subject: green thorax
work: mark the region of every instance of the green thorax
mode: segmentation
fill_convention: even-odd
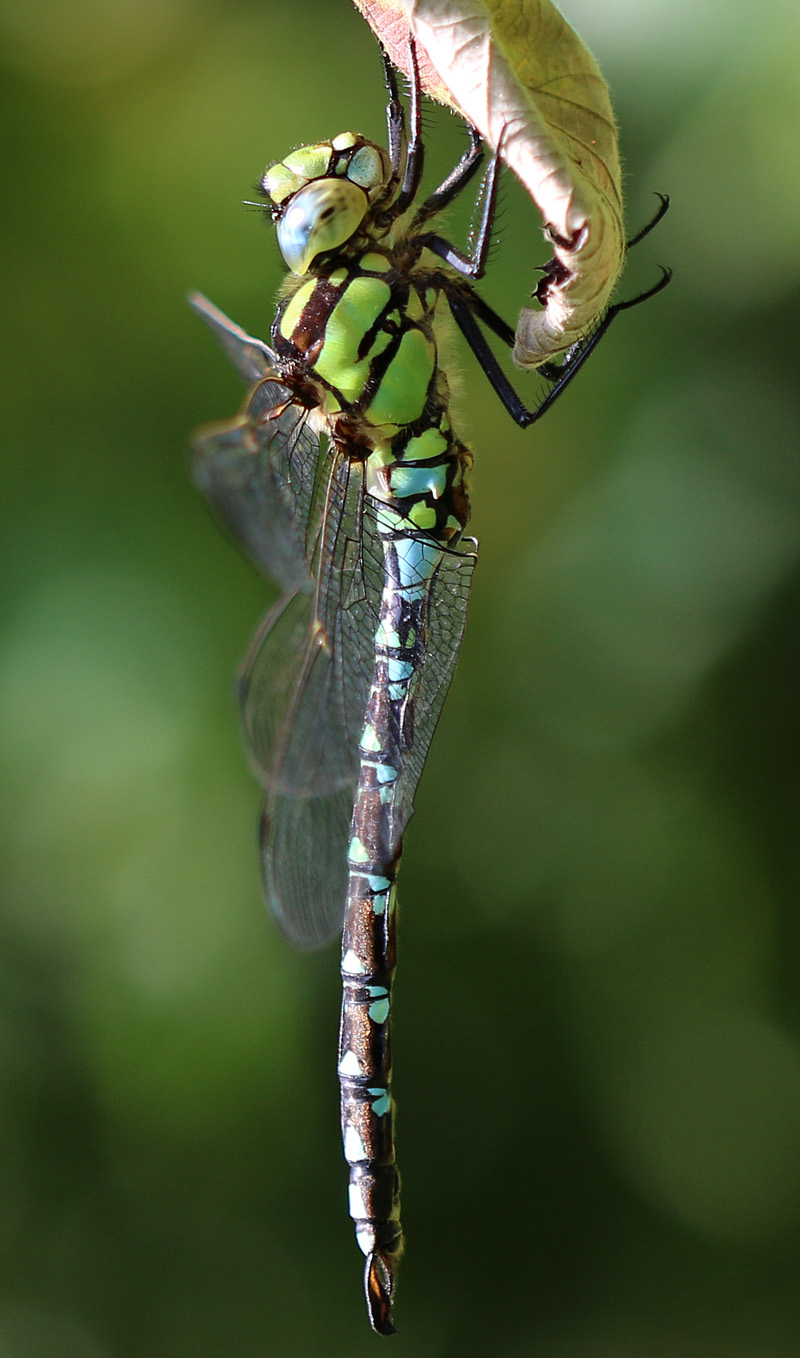
[[[387,436],[421,419],[435,379],[437,354],[433,327],[436,293],[406,280],[392,266],[391,254],[372,249],[358,259],[306,280],[279,311],[272,337],[282,360],[297,364],[328,416],[346,410]]]
[[[280,375],[310,403],[320,406],[333,433],[343,434],[367,462],[366,489],[381,504],[382,527],[393,531],[428,532],[446,542],[459,535],[468,520],[468,504],[463,480],[470,456],[453,434],[448,415],[449,388],[438,365],[434,321],[438,292],[426,271],[408,273],[395,267],[392,250],[376,248],[307,279],[279,308],[271,335],[280,360]]]

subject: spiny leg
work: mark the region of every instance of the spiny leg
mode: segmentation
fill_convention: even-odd
[[[516,338],[514,329],[477,294],[471,288],[464,290],[468,300],[468,305],[475,318],[481,323],[485,325],[505,343],[509,348],[513,348]],[[442,285],[442,290],[447,294],[447,279]]]
[[[424,152],[421,125],[421,87],[415,40],[410,37],[409,42],[410,83],[409,92],[409,127],[401,185],[398,195],[384,215],[387,221],[392,221],[405,212],[417,195],[423,170]],[[384,69],[391,100],[387,109],[387,120],[389,127],[389,152],[395,174],[400,175],[400,158],[396,133],[399,127],[401,142],[405,123],[395,74],[388,59],[384,53]]]
[[[384,78],[389,97],[389,101],[386,110],[388,152],[393,173],[399,181],[400,176],[405,130],[405,115],[399,92],[395,69],[385,49],[381,46],[380,50],[384,72]]]
[[[427,198],[416,212],[411,227],[412,233],[432,216],[437,214],[446,208],[464,188],[477,171],[483,158],[483,148],[480,134],[472,124],[466,123],[470,144],[452,171],[431,195]]]
[[[421,86],[415,38],[410,37],[409,42],[409,133],[400,191],[385,215],[391,221],[406,211],[417,195],[423,171],[424,153],[421,124]],[[499,145],[490,164],[482,190],[483,210],[475,248],[470,256],[434,233],[421,242],[463,274],[476,278],[482,276],[490,241],[496,203],[499,156]],[[480,135],[472,124],[467,123],[470,144],[451,173],[422,204],[415,215],[411,228],[414,233],[425,221],[448,206],[474,176],[484,155]],[[394,67],[385,51],[381,49],[385,80],[389,96],[387,111],[387,131],[389,155],[394,175],[399,177],[401,172],[401,152],[405,130],[405,119]]]
[[[418,193],[423,170],[424,154],[421,121],[421,86],[416,41],[409,37],[409,132],[402,183],[398,196],[390,210],[392,218],[399,216],[410,206]],[[483,155],[480,134],[472,124],[467,123],[470,145],[453,170],[421,206],[415,217],[412,229],[443,209],[461,192],[477,170]],[[386,83],[390,98],[387,108],[387,125],[389,153],[393,171],[399,176],[402,144],[405,130],[405,120],[394,68],[386,53],[381,48]],[[497,168],[492,166],[484,191],[496,195]],[[494,209],[493,201],[489,213],[489,233]]]
[[[482,205],[480,222],[472,249],[468,253],[453,245],[444,238],[435,233],[417,238],[417,243],[423,245],[441,258],[463,276],[478,279],[484,274],[496,210],[502,140],[502,136],[492,156],[484,180],[481,192]],[[446,202],[451,201],[477,167],[477,156],[474,165],[470,165],[468,176],[462,176],[456,187],[449,193]],[[447,187],[452,179],[452,174],[436,193]],[[470,152],[461,163],[468,159]]]
[[[398,195],[385,214],[387,220],[393,220],[407,210],[417,196],[423,171],[424,155],[421,121],[421,86],[416,44],[412,36],[409,40],[409,129],[401,186]],[[432,195],[422,205],[414,219],[415,226],[446,206],[466,184],[478,168],[482,155],[480,136],[469,123],[470,146],[452,172]],[[401,174],[402,147],[405,137],[405,115],[400,101],[396,73],[390,60],[382,48],[385,79],[390,98],[387,108],[387,126],[389,155],[394,174],[399,178]]]
[[[615,318],[621,313],[641,304],[661,292],[671,281],[672,269],[661,265],[661,278],[653,286],[631,298],[615,304],[607,310],[593,333],[571,347],[568,351],[562,364],[544,364],[539,370],[545,378],[555,384],[534,414],[534,418],[539,418],[551,407],[575,376],[604,335]]]
[[[551,289],[565,284],[571,275],[571,271],[561,258],[555,256],[545,264],[538,267],[543,276],[539,281],[532,295],[545,307],[548,303]],[[646,237],[661,220],[669,208],[670,202],[669,196],[657,193],[660,205],[652,219],[643,226],[638,233],[624,243],[626,253]],[[589,226],[585,224],[569,238],[562,237],[551,227],[547,227],[546,234],[554,244],[569,252],[574,252],[580,248],[587,236]],[[539,371],[546,375],[546,367],[559,372],[558,365],[542,365]]]

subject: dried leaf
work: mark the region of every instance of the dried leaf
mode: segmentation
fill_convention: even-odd
[[[425,93],[455,109],[475,125],[489,144],[496,147],[502,136],[501,156],[524,184],[541,213],[555,253],[538,293],[544,309],[523,306],[518,321],[514,359],[520,367],[535,367],[557,355],[588,333],[604,310],[622,267],[625,252],[620,170],[615,123],[607,87],[590,52],[550,0],[355,0],[397,67],[409,74],[409,35],[415,37]]]

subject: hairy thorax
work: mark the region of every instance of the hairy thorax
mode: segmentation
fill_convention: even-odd
[[[436,270],[412,269],[390,249],[374,248],[304,281],[280,306],[272,332],[281,375],[309,403],[311,421],[329,432],[356,457],[367,463],[365,487],[372,498],[391,510],[397,532],[427,532],[445,543],[460,534],[470,515],[465,476],[473,459],[452,431],[448,414],[450,391],[445,372],[439,367],[434,315],[440,294]]]

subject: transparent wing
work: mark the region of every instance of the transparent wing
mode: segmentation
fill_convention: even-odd
[[[466,622],[473,573],[477,559],[477,541],[468,537],[457,547],[445,551],[432,582],[428,600],[428,624],[426,641],[419,657],[418,679],[414,708],[413,741],[407,750],[397,784],[392,848],[396,850],[414,809],[413,801],[436,727],[457,665]]]
[[[314,947],[340,933],[346,894],[348,833],[359,769],[358,747],[372,674],[374,642],[383,576],[379,544],[361,538],[364,515],[362,463],[350,461],[344,449],[332,443],[321,463],[312,518],[319,524],[312,561],[313,593],[283,598],[267,617],[257,634],[243,668],[240,693],[246,745],[265,794],[261,833],[263,880],[268,901],[283,933],[297,946]]]
[[[413,799],[436,727],[457,665],[466,622],[473,573],[477,559],[477,541],[471,538],[463,541],[458,548],[445,551],[433,581],[429,599],[428,636],[420,668],[420,675],[414,710],[414,739],[398,782],[398,807],[399,829],[401,834],[413,811]]]
[[[187,299],[190,305],[212,330],[220,342],[227,356],[246,384],[251,385],[259,381],[275,369],[276,355],[263,341],[249,335],[199,292],[191,292]]]
[[[346,895],[348,830],[358,773],[358,743],[371,679],[373,642],[382,583],[382,561],[362,548],[363,464],[351,461],[343,447],[321,440],[309,427],[307,411],[293,403],[291,390],[271,376],[278,360],[269,347],[246,333],[197,293],[189,300],[220,340],[225,351],[245,381],[256,382],[238,419],[200,431],[194,442],[194,480],[259,568],[282,588],[282,596],[259,627],[241,672],[240,695],[245,741],[253,767],[265,793],[262,826],[263,881],[268,904],[284,934],[297,946],[314,947],[340,932]]]
[[[194,478],[260,569],[282,587],[282,597],[260,625],[243,666],[240,693],[245,740],[255,772],[265,792],[261,831],[263,881],[268,904],[283,933],[297,946],[313,948],[340,932],[347,887],[347,843],[359,768],[358,748],[374,666],[374,640],[384,579],[383,554],[370,499],[363,492],[363,463],[334,441],[326,447],[308,426],[308,413],[294,404],[290,390],[271,376],[276,358],[268,346],[249,336],[203,298],[192,303],[211,327],[244,380],[257,382],[237,420],[201,431],[194,443]],[[430,590],[427,644],[420,649],[413,741],[398,781],[396,842],[407,824],[429,745],[458,659],[475,555],[461,549],[445,552]]]
[[[248,748],[266,792],[262,822],[263,879],[268,900],[284,934],[298,946],[313,947],[340,933],[347,888],[346,850],[359,770],[358,749],[374,666],[374,640],[384,579],[383,555],[371,501],[363,496],[361,466],[340,453],[330,462],[325,514],[314,571],[315,594],[297,596],[278,605],[260,630],[245,666],[242,683],[242,705]],[[475,551],[445,551],[430,590],[426,644],[420,648],[413,738],[398,779],[393,834],[396,848],[413,811],[413,800],[431,741],[457,662],[465,624]]]
[[[193,473],[195,482],[259,570],[286,591],[311,589],[308,558],[315,527],[310,520],[320,448],[319,439],[308,427],[307,412],[293,404],[290,390],[270,376],[276,357],[266,344],[249,336],[197,293],[191,296],[192,305],[214,330],[241,377],[255,383],[242,412],[235,420],[201,429],[193,441]]]

